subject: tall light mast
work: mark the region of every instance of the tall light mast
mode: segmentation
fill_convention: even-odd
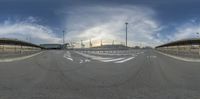
[[[65,44],[65,38],[64,40],[65,32],[63,29],[63,44]]]
[[[124,23],[126,24],[126,46],[127,48],[127,31],[128,27],[127,26],[128,26],[128,22]]]

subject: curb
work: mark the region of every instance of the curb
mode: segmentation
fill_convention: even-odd
[[[43,52],[39,52],[31,55],[21,57],[11,58],[4,59],[0,59],[0,63],[3,62],[10,62],[22,60],[30,58],[40,54],[44,52],[42,51]]]

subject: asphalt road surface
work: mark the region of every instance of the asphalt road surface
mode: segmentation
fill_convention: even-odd
[[[50,51],[46,51],[39,55],[23,60],[5,63],[0,63],[0,99],[200,99],[200,63],[186,62],[174,59],[170,57],[160,54],[153,50],[138,50],[126,52],[119,52],[106,54],[94,52],[90,52],[60,51],[56,51],[52,50]]]

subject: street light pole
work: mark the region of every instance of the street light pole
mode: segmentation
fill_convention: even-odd
[[[65,37],[65,31],[63,29],[63,44],[65,44],[64,35]]]
[[[127,46],[127,32],[128,26],[127,28],[128,22],[124,23],[126,24],[126,48]]]
[[[197,34],[197,38],[199,38],[199,34],[200,36],[199,32],[195,33]]]

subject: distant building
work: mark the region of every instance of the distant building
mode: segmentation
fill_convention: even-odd
[[[116,44],[114,45],[105,45],[94,47],[92,48],[96,48],[109,49],[126,49],[127,47],[121,44]]]
[[[40,44],[40,46],[46,49],[62,49],[62,44]]]

